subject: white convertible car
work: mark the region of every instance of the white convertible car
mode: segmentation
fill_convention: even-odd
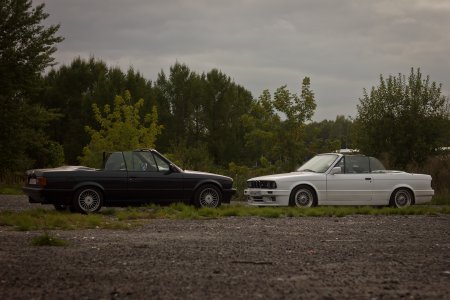
[[[244,192],[250,205],[269,206],[289,206],[309,207],[319,205],[388,205],[401,208],[430,201],[435,192],[431,186],[431,175],[407,173],[400,171],[387,171],[378,159],[362,155],[346,155],[339,153],[319,154],[309,160],[295,172],[258,177],[247,180],[248,187]]]

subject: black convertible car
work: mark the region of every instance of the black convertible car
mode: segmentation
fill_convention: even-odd
[[[114,152],[104,157],[104,169],[96,169],[80,166],[67,166],[50,169],[37,169],[27,171],[27,181],[23,190],[29,198],[30,203],[53,204],[57,210],[67,208],[84,213],[98,211],[103,206],[126,206],[150,203],[164,204],[174,202],[182,202],[200,207],[217,207],[224,203],[229,203],[232,196],[236,191],[233,187],[233,178],[215,174],[183,170],[155,150],[144,149],[135,151],[119,152]]]

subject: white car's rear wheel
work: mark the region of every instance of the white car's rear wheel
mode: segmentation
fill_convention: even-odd
[[[317,205],[317,202],[314,191],[309,187],[307,186],[297,186],[292,192],[290,198],[290,203],[288,203],[292,206],[303,207],[312,207]]]
[[[391,206],[393,206],[399,208],[403,208],[408,207],[413,204],[413,197],[411,191],[405,188],[402,188],[395,190],[391,198]]]

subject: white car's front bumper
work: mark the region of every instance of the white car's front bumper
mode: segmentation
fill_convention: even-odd
[[[249,205],[262,206],[288,206],[289,202],[290,190],[266,189],[254,189],[250,188],[244,190],[244,194],[247,198],[247,202]]]

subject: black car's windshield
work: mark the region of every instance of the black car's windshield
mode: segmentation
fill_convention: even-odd
[[[296,170],[299,172],[308,172],[323,173],[329,169],[329,168],[338,157],[338,155],[332,154],[323,154],[321,155],[317,155],[309,160],[299,168]]]

